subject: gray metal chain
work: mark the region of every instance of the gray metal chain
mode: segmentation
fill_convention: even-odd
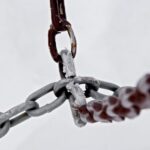
[[[63,68],[63,73],[65,74],[65,78],[53,83],[51,83],[45,86],[28,96],[24,103],[18,105],[14,107],[3,113],[0,113],[0,138],[4,136],[8,132],[10,128],[15,126],[32,117],[37,117],[43,115],[52,111],[60,106],[68,99],[69,101],[74,120],[75,124],[80,127],[84,126],[87,122],[82,121],[78,112],[77,107],[79,107],[86,104],[86,97],[92,97],[98,99],[104,98],[106,95],[102,94],[97,91],[100,87],[101,88],[113,91],[112,92],[116,91],[119,87],[117,85],[110,83],[98,80],[92,77],[82,77],[76,76],[76,73],[74,64],[73,59],[71,53],[67,50],[62,50],[61,53]],[[52,102],[43,106],[40,107],[37,101],[37,100],[50,92],[54,92],[57,98]],[[87,85],[92,87],[88,92],[84,91],[80,88],[79,84],[84,84],[86,87]]]

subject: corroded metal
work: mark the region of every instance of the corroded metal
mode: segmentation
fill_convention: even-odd
[[[62,32],[67,31],[69,35],[71,43],[71,53],[73,57],[74,58],[76,54],[77,44],[74,32],[71,25],[67,20],[66,16],[64,0],[50,0],[51,9],[51,13],[52,23],[48,32],[48,43],[50,51],[51,54],[53,59],[57,62],[61,62],[61,57],[57,49],[56,40],[56,35]]]

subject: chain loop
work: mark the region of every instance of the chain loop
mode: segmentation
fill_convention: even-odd
[[[28,110],[26,111],[29,116],[33,117],[37,117],[46,114],[44,113],[49,113],[64,103],[66,99],[66,96],[64,92],[62,95],[52,102],[41,107],[38,106],[34,109]]]
[[[50,30],[48,32],[48,43],[50,51],[51,54],[53,59],[57,62],[61,62],[61,57],[59,53],[58,52],[56,44],[56,38],[55,40],[56,35],[64,31],[67,31],[69,35],[71,42],[71,51],[73,58],[74,58],[76,54],[77,44],[74,32],[72,28],[70,23],[67,20],[66,16],[64,0],[50,0],[51,10],[52,25],[50,26]]]
[[[52,58],[55,60],[53,61],[60,62],[61,62],[61,57],[59,53],[58,52],[55,39],[56,35],[60,33],[60,32],[57,31],[53,26],[52,24],[51,27],[48,33],[48,43],[50,50],[50,54],[51,52]],[[71,43],[71,51],[73,58],[76,56],[77,43],[76,40],[73,30],[71,26],[72,25],[68,25],[67,24],[66,29],[69,35]]]

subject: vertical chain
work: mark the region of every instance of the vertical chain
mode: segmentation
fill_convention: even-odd
[[[71,41],[71,52],[73,57],[75,57],[76,54],[77,44],[76,40],[75,35],[72,28],[70,23],[67,21],[65,7],[64,0],[50,0],[51,12],[52,23],[48,32],[48,43],[50,51],[51,54],[53,59],[57,62],[61,62],[61,57],[59,53],[58,52],[56,44],[56,38],[55,40],[56,35],[64,31],[67,31]]]

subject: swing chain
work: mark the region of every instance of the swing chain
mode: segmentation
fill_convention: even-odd
[[[71,25],[67,20],[66,16],[64,0],[50,0],[51,12],[52,23],[48,32],[48,43],[51,55],[55,62],[61,62],[61,57],[59,53],[58,52],[56,44],[56,35],[62,32],[67,31],[71,41],[71,51],[73,58],[74,58],[76,54],[77,44],[74,32]]]
[[[145,75],[138,83],[136,87],[123,87],[121,88],[115,84],[102,81],[96,79],[92,77],[82,77],[76,76],[76,73],[73,59],[76,54],[76,39],[70,23],[66,19],[64,0],[50,0],[51,4],[52,25],[51,26],[48,35],[50,51],[52,56],[55,61],[59,63],[59,67],[61,78],[61,80],[47,85],[31,94],[26,100],[25,102],[18,105],[10,109],[4,113],[0,112],[0,138],[4,136],[8,132],[10,128],[15,126],[32,117],[37,117],[43,115],[52,111],[60,106],[67,100],[69,101],[71,109],[75,124],[80,127],[84,126],[88,122],[92,123],[100,121],[103,122],[122,121],[126,118],[133,118],[140,114],[140,110],[150,108],[150,74]],[[71,41],[71,53],[67,50],[62,50],[60,54],[57,52],[55,37],[59,32],[67,31],[70,37]],[[40,106],[37,100],[50,92],[54,92],[55,96],[58,97],[54,101],[43,106]],[[111,91],[113,94],[109,96],[98,92],[99,88]],[[90,98],[91,96],[94,100],[87,103],[85,98]],[[81,84],[85,85],[85,91],[80,86]]]
[[[61,72],[62,79],[56,82],[51,83],[36,91],[29,96],[28,97],[25,102],[12,108],[5,112],[0,114],[0,138],[4,136],[9,131],[10,127],[13,127],[32,117],[37,117],[45,114],[50,112],[54,110],[60,106],[68,99],[71,109],[75,124],[80,127],[84,126],[88,122],[92,123],[101,121],[102,122],[122,121],[126,118],[133,118],[140,114],[140,110],[150,108],[150,74],[145,75],[138,83],[136,87],[120,87],[114,84],[103,81],[98,80],[92,77],[84,77],[76,76],[76,74],[72,56],[70,52],[66,50],[62,50],[60,54],[62,60],[60,74]],[[54,101],[43,106],[40,106],[37,101],[40,98],[51,92],[55,92],[54,93],[57,98]],[[99,92],[99,88],[107,90],[112,91],[113,95],[105,95]],[[85,98],[91,98],[96,99],[87,103]],[[81,84],[85,85],[85,91],[80,88]]]

